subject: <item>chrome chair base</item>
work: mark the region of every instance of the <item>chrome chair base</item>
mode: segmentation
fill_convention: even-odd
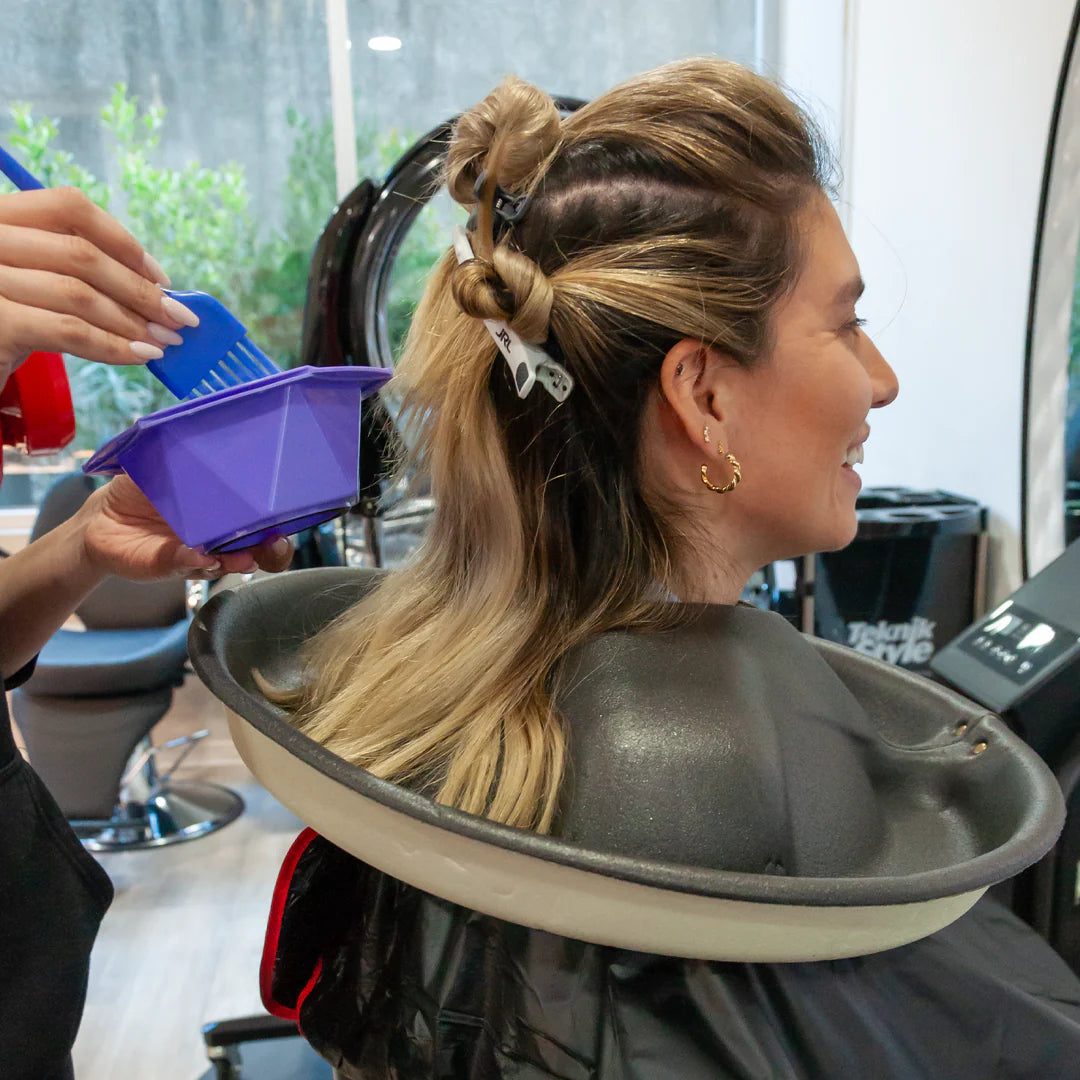
[[[78,820],[69,819],[69,823],[86,849],[95,852],[123,851],[160,847],[198,838],[218,830],[237,818],[244,809],[243,798],[223,786],[192,780],[173,780],[176,770],[209,731],[203,730],[155,746],[147,735],[132,751],[121,786],[118,800],[111,816],[106,819]],[[159,772],[158,756],[166,750],[180,750],[166,771]]]
[[[148,796],[145,802],[121,804],[113,818],[103,821],[70,821],[71,825],[85,848],[94,852],[123,851],[159,847],[195,839],[218,830],[237,818],[243,811],[244,803],[239,795],[222,786],[196,781],[176,781]]]

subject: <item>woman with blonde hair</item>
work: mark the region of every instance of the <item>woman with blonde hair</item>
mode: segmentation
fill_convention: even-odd
[[[888,841],[859,752],[858,711],[780,617],[737,605],[750,574],[768,562],[850,543],[869,413],[895,399],[898,382],[857,318],[860,270],[827,196],[828,161],[811,123],[776,86],[733,63],[704,59],[670,64],[622,84],[562,120],[548,95],[512,77],[457,121],[446,162],[446,186],[473,218],[433,272],[393,381],[408,474],[429,476],[438,509],[417,555],[310,642],[303,685],[281,695],[299,728],[342,758],[474,815],[640,857],[748,872],[815,876],[872,874]],[[1001,912],[1015,938],[995,942],[999,971],[980,969],[978,934],[944,934],[881,956],[833,964],[757,965],[682,961],[560,939],[441,902],[325,846],[304,852],[291,894],[292,932],[280,941],[273,977],[292,983],[304,1035],[348,1077],[561,1077],[586,1078],[1064,1076],[1080,1044],[1080,987],[1048,947]],[[948,1024],[891,1031],[886,988],[952,1013]],[[1025,998],[1002,996],[1007,963],[1034,960],[1044,968]],[[617,659],[628,634],[659,649],[647,673]],[[763,754],[759,737],[724,717],[762,715],[781,744]],[[618,792],[656,798],[655,813],[622,815]],[[817,695],[822,707],[785,726],[790,703]],[[757,804],[780,783],[785,810],[773,821]],[[627,720],[643,708],[658,720],[648,740]]]
[[[668,599],[734,604],[752,571],[777,558],[845,546],[854,536],[858,479],[849,460],[868,437],[867,413],[895,397],[896,380],[854,314],[860,273],[824,190],[824,153],[807,121],[777,88],[734,64],[692,60],[656,70],[611,91],[561,122],[549,96],[512,78],[457,122],[445,169],[450,194],[474,212],[473,257],[462,263],[451,249],[433,272],[395,376],[410,473],[429,473],[438,506],[419,556],[311,648],[315,666],[299,708],[299,726],[344,758],[398,781],[423,777],[441,801],[511,824],[548,831],[553,823],[565,751],[563,727],[550,704],[549,683],[563,654],[591,635],[617,627],[660,628],[681,615]],[[483,323],[499,319],[571,374],[574,390],[559,401],[538,384],[523,398]],[[521,219],[511,226],[493,203],[515,195]]]

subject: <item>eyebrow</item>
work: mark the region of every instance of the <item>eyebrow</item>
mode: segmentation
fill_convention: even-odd
[[[860,276],[856,276],[841,287],[834,298],[834,304],[838,306],[843,304],[856,302],[863,294],[865,290],[865,283]]]

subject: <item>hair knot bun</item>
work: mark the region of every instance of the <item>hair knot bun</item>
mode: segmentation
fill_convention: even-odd
[[[512,193],[527,190],[545,162],[559,144],[561,130],[559,113],[552,98],[535,86],[514,76],[507,76],[484,100],[464,113],[456,122],[446,161],[446,183],[452,197],[460,204],[471,208],[475,203],[474,186],[481,172],[487,171],[504,190]]]
[[[495,250],[492,263],[477,257],[457,266],[451,276],[451,289],[454,299],[463,312],[477,318],[504,321],[527,342],[541,344],[548,338],[550,316],[554,295],[552,283],[533,260],[502,243]]]

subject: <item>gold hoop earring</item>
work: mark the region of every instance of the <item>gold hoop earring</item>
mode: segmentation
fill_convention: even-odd
[[[734,490],[741,481],[741,465],[731,453],[725,453],[722,445],[718,444],[718,455],[726,458],[733,470],[732,479],[726,485],[720,486],[715,485],[709,480],[707,472],[708,464],[701,464],[701,478],[704,485],[711,491],[718,494],[723,494]]]

